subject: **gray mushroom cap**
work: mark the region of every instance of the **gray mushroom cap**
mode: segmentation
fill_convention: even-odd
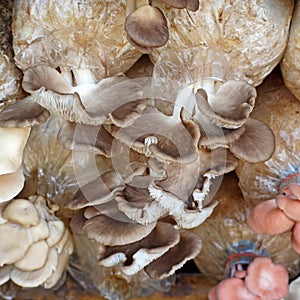
[[[164,15],[159,8],[148,5],[144,5],[139,7],[127,16],[125,23],[125,29],[127,33],[129,42],[133,42],[134,45],[138,45],[142,48],[149,49],[163,46],[167,42],[169,37],[167,21]]]

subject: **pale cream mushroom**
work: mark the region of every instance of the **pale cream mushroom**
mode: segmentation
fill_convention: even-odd
[[[1,267],[5,265],[13,264],[24,256],[26,252],[33,243],[31,235],[29,230],[17,224],[9,223],[10,222],[0,225],[0,236],[1,240],[0,249],[0,265]]]
[[[17,199],[10,201],[4,208],[2,212],[2,217],[13,223],[14,223],[18,224],[25,228],[29,228],[29,227],[38,225],[40,222],[40,217],[34,205],[34,204],[27,200],[23,199]]]
[[[23,151],[30,133],[30,127],[23,128],[0,128],[0,144],[5,146],[0,148],[0,189],[1,193],[0,198],[0,202],[4,202],[10,200],[15,196],[22,190],[24,183],[24,177],[21,171],[19,170],[21,166],[23,154]]]
[[[65,226],[62,220],[58,219],[47,205],[44,198],[40,196],[32,196],[27,199],[16,199],[9,202],[1,211],[1,217],[8,222],[0,224],[0,235],[3,242],[0,245],[0,263],[2,268],[0,270],[0,281],[6,282],[10,279],[16,284],[25,287],[37,287],[41,285],[47,288],[53,287],[58,281],[66,267],[68,259],[73,250],[73,244],[71,235]]]

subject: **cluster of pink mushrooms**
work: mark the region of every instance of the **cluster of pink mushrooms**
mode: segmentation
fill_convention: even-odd
[[[71,0],[62,5],[53,0],[48,0],[42,5],[25,0],[15,1],[12,28],[14,58],[4,55],[5,62],[22,74],[22,97],[18,99],[6,87],[1,89],[6,93],[0,112],[0,167],[0,234],[2,241],[9,231],[26,244],[22,252],[20,245],[0,243],[0,253],[13,253],[13,257],[0,255],[0,285],[10,280],[23,287],[54,287],[64,273],[74,248],[73,240],[84,238],[94,246],[97,265],[109,269],[118,276],[129,277],[144,273],[151,279],[161,280],[173,274],[188,261],[198,256],[205,241],[192,229],[198,227],[210,217],[218,203],[213,196],[224,175],[233,171],[242,163],[256,165],[262,164],[272,158],[276,149],[276,136],[269,125],[252,114],[256,104],[257,93],[256,88],[281,60],[288,38],[288,31],[294,5],[288,0],[275,0],[279,4],[273,6],[266,0],[261,4],[233,3],[191,0],[180,1],[156,0],[99,1],[99,3],[83,3]],[[63,192],[59,195],[39,192],[39,185],[43,184],[22,166],[24,149],[33,136],[33,129],[42,126],[58,126],[57,142],[76,157],[84,157],[92,153],[93,159],[83,159],[86,173],[78,174],[75,192],[71,195]],[[225,279],[209,292],[209,299],[254,299],[275,300],[287,296],[289,275],[283,266],[274,263],[268,257],[257,257],[245,268],[238,266],[231,278]],[[300,184],[292,181],[274,199],[262,202],[255,207],[249,218],[249,227],[259,234],[279,234],[292,230],[292,246],[300,254]],[[39,251],[40,257],[34,261],[34,251]],[[240,22],[242,18],[249,18],[247,25]],[[26,219],[30,213],[34,216],[29,223]],[[62,173],[63,167],[54,167]]]

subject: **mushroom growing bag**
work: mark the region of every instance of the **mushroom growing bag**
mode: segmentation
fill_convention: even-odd
[[[254,205],[249,201],[244,199],[238,185],[238,180],[234,173],[224,175],[223,184],[213,199],[219,202],[212,215],[202,224],[198,228],[193,229],[205,243],[203,243],[202,250],[195,260],[196,265],[198,266],[202,273],[218,281],[230,276],[236,270],[238,270],[238,265],[248,265],[256,256],[266,256],[271,258],[274,263],[282,264],[288,271],[290,278],[294,278],[298,274],[299,270],[298,264],[299,260],[299,255],[291,248],[290,241],[290,235],[286,233],[276,236],[263,235],[257,234],[249,228],[247,221],[248,217]]]
[[[258,89],[258,96],[256,105],[253,114],[255,118],[266,123],[272,130],[275,136],[275,151],[270,160],[256,164],[250,164],[244,161],[240,161],[236,171],[240,181],[239,184],[246,199],[250,199],[256,202],[274,198],[287,181],[299,173],[300,161],[299,157],[300,143],[300,120],[299,116],[300,110],[300,106],[299,102],[286,87],[283,83],[279,69],[277,72],[272,73]],[[267,145],[257,145],[258,150]]]

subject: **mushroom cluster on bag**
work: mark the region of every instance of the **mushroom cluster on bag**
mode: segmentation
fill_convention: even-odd
[[[23,287],[33,287],[42,286],[45,288],[50,288],[54,287],[61,277],[64,272],[69,257],[73,251],[73,244],[71,235],[61,220],[57,218],[52,210],[48,207],[44,198],[40,196],[32,196],[27,199],[15,199],[6,204],[1,204],[1,210],[0,233],[2,241],[0,247],[1,257],[0,266],[0,280],[1,284],[11,280],[16,284]]]
[[[235,272],[233,276],[220,282],[220,283],[209,292],[209,300],[215,300],[219,299],[226,300],[235,299],[260,300],[279,300],[288,294],[288,286],[289,278],[286,270],[281,264],[274,264],[270,258],[266,257],[256,257],[249,265],[245,271],[240,265],[241,268]]]

